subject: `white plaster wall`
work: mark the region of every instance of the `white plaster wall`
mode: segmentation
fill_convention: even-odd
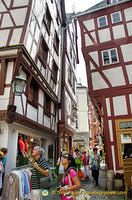
[[[40,88],[39,91],[39,96],[38,103],[42,105],[43,107],[44,103],[44,94],[42,90]]]
[[[7,56],[12,55],[16,55],[18,51],[18,49],[11,49],[13,50],[0,51],[0,56],[4,56],[9,55]]]
[[[9,14],[7,13],[8,14],[4,14],[3,16],[2,25],[1,23],[1,28],[10,27],[14,26]]]
[[[13,8],[14,7],[24,6],[28,5],[29,0],[21,0],[23,1],[18,0],[14,0]]]
[[[8,146],[7,144],[8,150],[7,158],[6,169],[6,173],[9,173],[12,168],[16,167],[16,156],[17,150],[16,152],[17,146],[17,139],[18,135],[15,129],[13,132],[13,130],[9,128],[8,133]]]
[[[12,80],[13,67],[14,63],[15,62],[8,62],[7,70],[6,77],[5,84],[10,84]]]
[[[103,70],[104,75],[106,76],[112,85],[113,87],[123,85],[125,85],[125,82],[123,72],[121,67],[117,67],[119,68],[113,68],[105,70]]]
[[[128,23],[127,24],[127,28],[129,37],[130,36],[132,36],[132,22]]]
[[[22,28],[17,28],[19,29],[14,29],[13,32],[10,43],[10,45],[17,44],[21,43],[20,42],[20,38],[22,33]]]
[[[99,63],[98,52],[96,51],[92,52],[89,53],[89,54],[97,65],[99,66]]]
[[[124,60],[124,62],[132,61],[132,52],[131,54],[132,50],[132,44],[125,44],[127,45],[122,45],[121,48]]]
[[[44,126],[48,127],[49,129],[50,127],[50,118],[45,115],[44,116]]]
[[[27,106],[27,117],[34,121],[37,121],[37,109],[32,106],[29,104]]]
[[[130,102],[131,114],[132,112],[132,94],[130,94],[129,97]]]
[[[0,38],[2,38],[0,41],[0,46],[6,46],[7,41],[10,31],[11,30],[0,30]]]
[[[23,94],[22,93],[22,98],[24,111],[24,115],[26,112],[26,105],[27,97]]]
[[[15,96],[14,105],[16,105],[16,112],[22,115],[25,114],[23,112],[22,105],[21,96]]]
[[[110,141],[113,142],[113,131],[112,124],[112,120],[108,120],[109,129],[110,137]]]
[[[124,25],[117,25],[119,26],[115,26],[112,28],[113,30],[114,39],[124,38],[125,36],[125,34]]]
[[[31,48],[32,41],[32,37],[30,33],[28,33],[27,41],[29,42],[26,43],[26,47],[29,52],[30,52]]]
[[[16,9],[10,10],[10,12],[13,18],[15,23],[17,26],[22,25],[24,25],[27,12],[27,8],[19,8],[21,9]]]
[[[112,116],[111,115],[110,102],[110,99],[108,98],[105,99],[106,101],[107,114],[108,116]]]
[[[90,19],[90,20],[83,21],[83,23],[86,27],[88,30],[89,31],[96,29],[95,28],[94,19]]]
[[[128,114],[127,109],[126,100],[125,96],[116,96],[118,97],[113,97],[114,112],[115,117],[116,116],[123,115],[127,115]]]
[[[94,31],[90,33],[93,38],[95,41],[96,42],[97,42],[96,35]]]
[[[6,12],[7,10],[3,3],[2,2],[1,0],[0,3],[0,12]]]
[[[38,123],[43,124],[43,107],[42,109],[39,105],[38,110]]]
[[[126,65],[125,68],[126,66],[127,73],[129,80],[130,84],[132,84],[132,65]]]
[[[116,165],[115,158],[115,154],[114,145],[111,145],[112,157],[113,163],[113,167],[115,173],[116,170]]]
[[[90,61],[90,69],[92,70],[96,69],[92,63]]]
[[[7,123],[3,122],[5,121],[0,121],[0,128],[2,132],[2,134],[0,134],[0,147],[2,148],[3,147],[7,147],[8,143],[8,128]]]
[[[101,43],[106,42],[111,40],[111,37],[109,28],[101,30],[98,31],[99,39]]]
[[[86,33],[85,36],[85,46],[89,46],[93,45],[93,42],[92,41]]]
[[[6,0],[4,1],[7,7],[9,8],[11,1],[12,0]]]
[[[31,52],[31,56],[34,60],[36,55],[37,46],[34,41],[33,44]]]
[[[132,7],[125,9],[124,12],[126,21],[128,21],[132,20]]]
[[[0,110],[7,110],[7,107],[9,103],[9,100],[10,88],[5,88],[4,91],[4,95],[0,95]]]
[[[94,72],[93,74],[92,72],[92,80],[93,90],[96,90],[108,88],[108,85],[107,84],[102,77],[98,72]]]

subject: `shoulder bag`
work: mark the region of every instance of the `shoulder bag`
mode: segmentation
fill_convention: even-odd
[[[73,200],[90,200],[90,196],[89,195],[85,190],[81,188],[78,192],[75,193],[78,195],[72,195]],[[70,174],[68,174],[69,184],[70,188],[72,185]],[[79,179],[78,178],[78,180],[79,180]]]

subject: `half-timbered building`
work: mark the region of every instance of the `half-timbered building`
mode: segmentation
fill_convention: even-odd
[[[77,81],[76,74],[76,67],[77,63],[79,63],[78,55],[77,34],[77,20],[71,18],[71,14],[67,14],[66,25],[63,27],[62,32],[64,44],[64,50],[62,56],[62,66],[63,64],[62,73],[61,102],[61,106],[59,110],[60,115],[59,116],[59,142],[60,140],[59,147],[59,152],[63,150],[64,149],[68,152],[72,149],[73,143],[73,135],[75,134],[76,130],[76,85]]]
[[[112,169],[115,171],[122,168],[123,164],[123,156],[130,156],[132,143],[132,73],[132,5],[132,1],[128,0],[123,0],[119,1],[115,0],[111,0],[107,1],[103,1],[90,9],[82,13],[78,14],[78,19],[81,31],[82,45],[82,49],[86,65],[88,83],[89,93],[91,99],[93,103],[101,123],[104,130],[104,140],[105,144],[106,160],[108,169]]]
[[[0,147],[8,147],[7,164],[7,173],[12,167],[28,164],[31,159],[27,160],[27,156],[30,158],[33,145],[41,145],[45,151],[45,156],[50,162],[52,165],[55,155],[55,151],[57,144],[56,140],[58,131],[57,125],[58,119],[58,111],[57,113],[58,104],[61,100],[61,75],[60,75],[62,64],[62,41],[61,28],[64,23],[64,17],[65,9],[63,0],[58,1],[54,0],[21,0],[1,0],[0,3]],[[26,87],[21,96],[13,95],[11,84],[11,81],[19,74],[27,80]],[[16,106],[16,110],[15,112],[14,106]]]

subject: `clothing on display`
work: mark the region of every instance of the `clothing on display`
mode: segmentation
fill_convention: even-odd
[[[25,151],[25,144],[23,140],[21,139],[23,138],[19,139],[19,147],[20,151]]]
[[[29,200],[31,199],[30,195],[31,189],[31,175],[29,170],[27,169],[21,169],[19,170],[15,170],[5,176],[3,187],[2,194],[2,199],[5,200],[12,200],[16,199],[23,200]]]

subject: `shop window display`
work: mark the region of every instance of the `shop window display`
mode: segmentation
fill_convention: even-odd
[[[38,146],[40,145],[40,141],[39,138],[37,138],[33,137],[20,134],[18,136],[18,140],[17,155],[16,167],[20,167],[21,166],[30,164],[34,162],[34,160],[32,156],[32,151],[33,147],[38,145]]]

